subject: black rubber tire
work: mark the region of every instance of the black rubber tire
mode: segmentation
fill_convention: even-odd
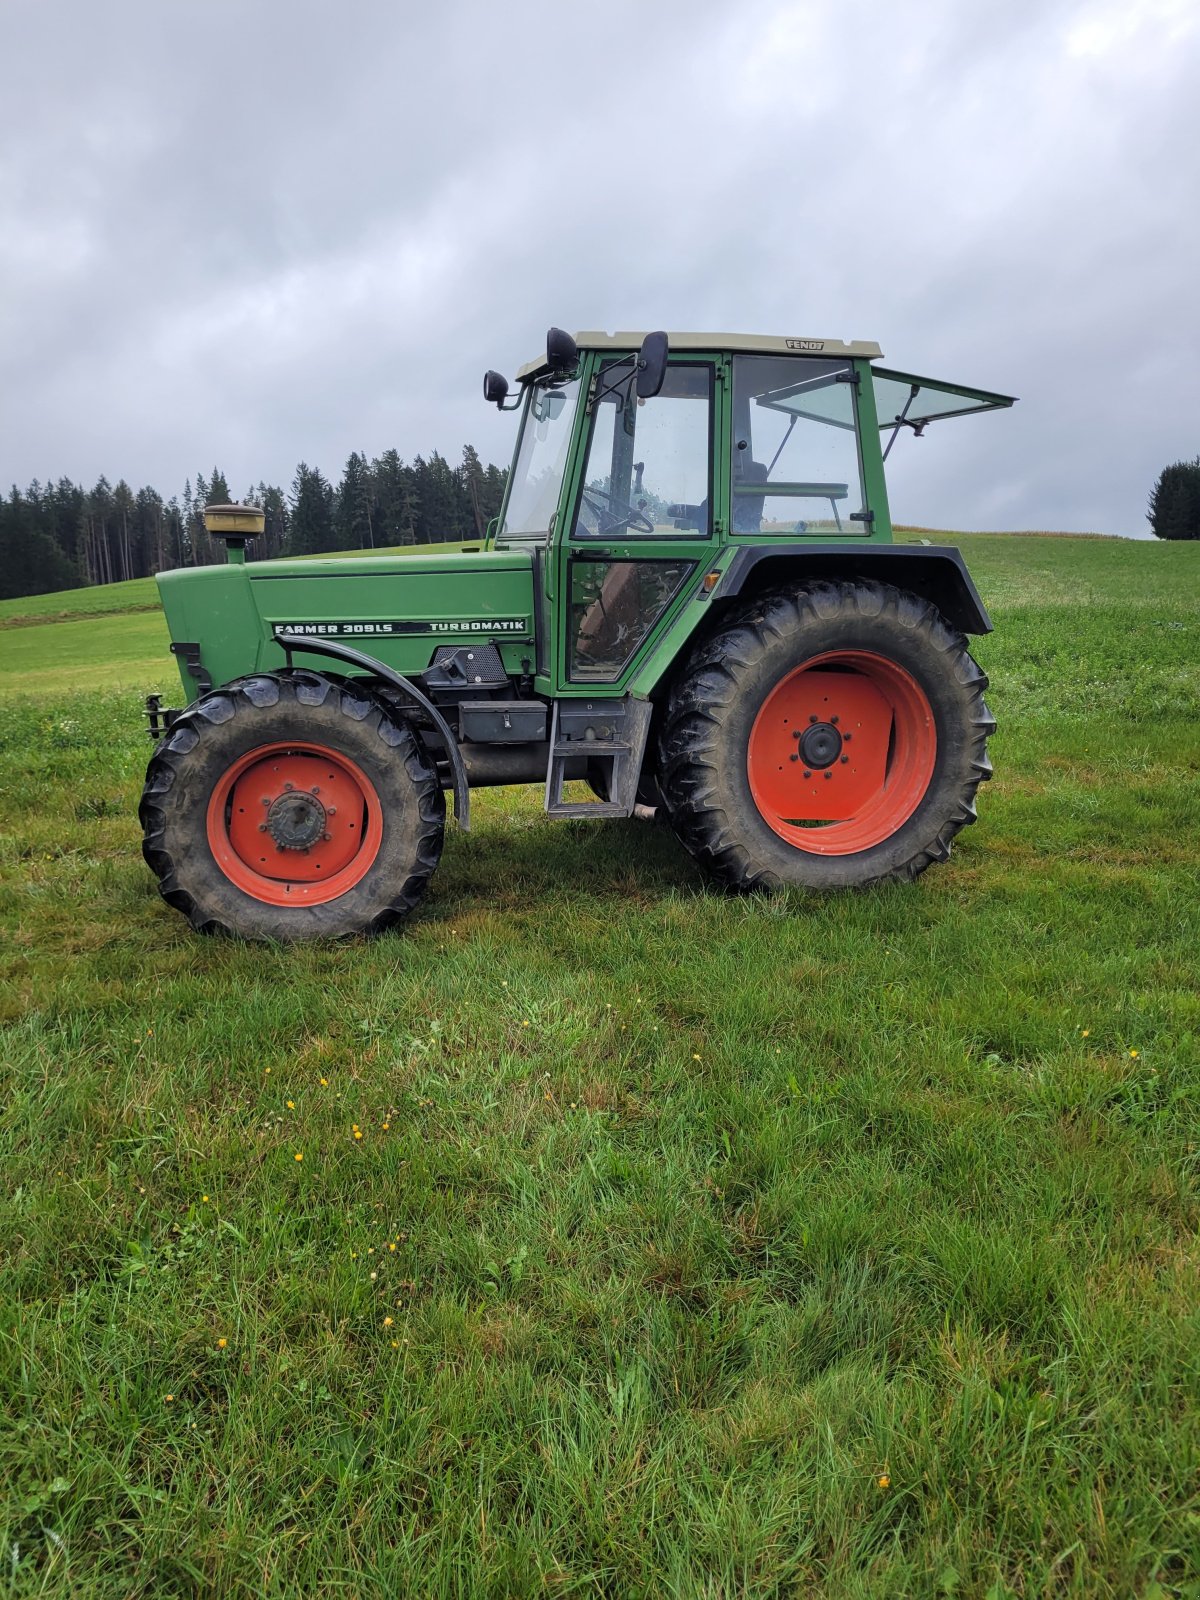
[[[928,601],[888,585],[864,581],[815,583],[761,596],[736,612],[695,651],[669,693],[659,744],[659,779],[673,826],[682,843],[712,880],[735,891],[793,885],[818,890],[863,887],[889,879],[914,880],[929,864],[947,859],[954,836],[975,818],[975,790],[992,772],[985,745],[996,727],[982,696],[989,680],[968,653],[966,641]],[[934,715],[938,747],[931,778],[914,813],[883,842],[853,854],[823,857],[794,847],[772,829],[753,801],[747,770],[748,738],[761,706],[780,679],[816,654],[866,649],[904,667],[924,690]]]
[[[181,911],[198,931],[227,933],[248,939],[289,941],[376,933],[407,916],[420,901],[443,850],[445,804],[437,773],[418,734],[369,692],[307,670],[246,677],[202,697],[176,721],[151,758],[139,810],[145,859],[156,876],[163,899]],[[290,740],[325,745],[355,762],[374,785],[383,810],[383,836],[377,858],[365,876],[343,895],[324,904],[292,907],[267,904],[236,886],[216,862],[208,842],[206,816],[213,789],[234,762],[257,746]]]

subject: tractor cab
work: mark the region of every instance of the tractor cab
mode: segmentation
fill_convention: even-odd
[[[639,664],[648,662],[661,623],[680,606],[691,579],[713,575],[705,600],[735,561],[747,571],[746,547],[772,553],[776,568],[790,545],[801,559],[866,549],[893,542],[882,463],[902,430],[920,435],[931,421],[1011,405],[1009,397],[876,367],[880,351],[875,343],[724,335],[567,334],[551,329],[546,355],[519,370],[520,396],[510,402],[506,380],[489,371],[484,394],[504,408],[520,406],[521,420],[505,503],[489,537],[495,550],[540,550],[546,601],[558,607],[546,671],[555,693],[573,696],[598,683],[653,685]]]

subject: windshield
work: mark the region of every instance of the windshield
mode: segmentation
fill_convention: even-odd
[[[575,379],[553,387],[532,384],[527,395],[519,446],[511,477],[500,537],[533,537],[548,539],[560,496],[566,459],[571,437],[579,380]]]

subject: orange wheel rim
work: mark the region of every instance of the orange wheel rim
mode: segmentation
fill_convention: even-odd
[[[377,858],[382,843],[383,813],[376,789],[364,772],[350,759],[321,745],[276,743],[252,749],[227,768],[212,792],[207,811],[207,839],[215,861],[232,884],[260,902],[277,906],[324,904],[346,893],[361,881]]]
[[[895,662],[867,651],[842,651],[817,655],[785,676],[766,697],[751,730],[746,761],[750,789],[761,816],[778,835],[801,851],[824,856],[848,855],[869,849],[891,837],[916,811],[931,782],[937,754],[936,728],[928,699],[915,679]]]

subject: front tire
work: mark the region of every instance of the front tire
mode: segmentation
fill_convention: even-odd
[[[859,887],[888,879],[913,879],[932,862],[947,859],[953,837],[975,818],[975,791],[992,773],[985,746],[996,726],[983,699],[986,677],[936,608],[912,594],[874,582],[819,583],[764,596],[747,605],[699,648],[669,695],[659,747],[660,780],[675,833],[711,878],[731,890],[794,885],[818,890]]]
[[[160,893],[202,932],[221,931],[252,939],[292,940],[375,933],[409,914],[422,897],[442,850],[445,808],[438,776],[417,734],[368,692],[309,671],[250,676],[204,696],[176,721],[150,761],[139,813],[143,828],[143,855],[159,880]]]

